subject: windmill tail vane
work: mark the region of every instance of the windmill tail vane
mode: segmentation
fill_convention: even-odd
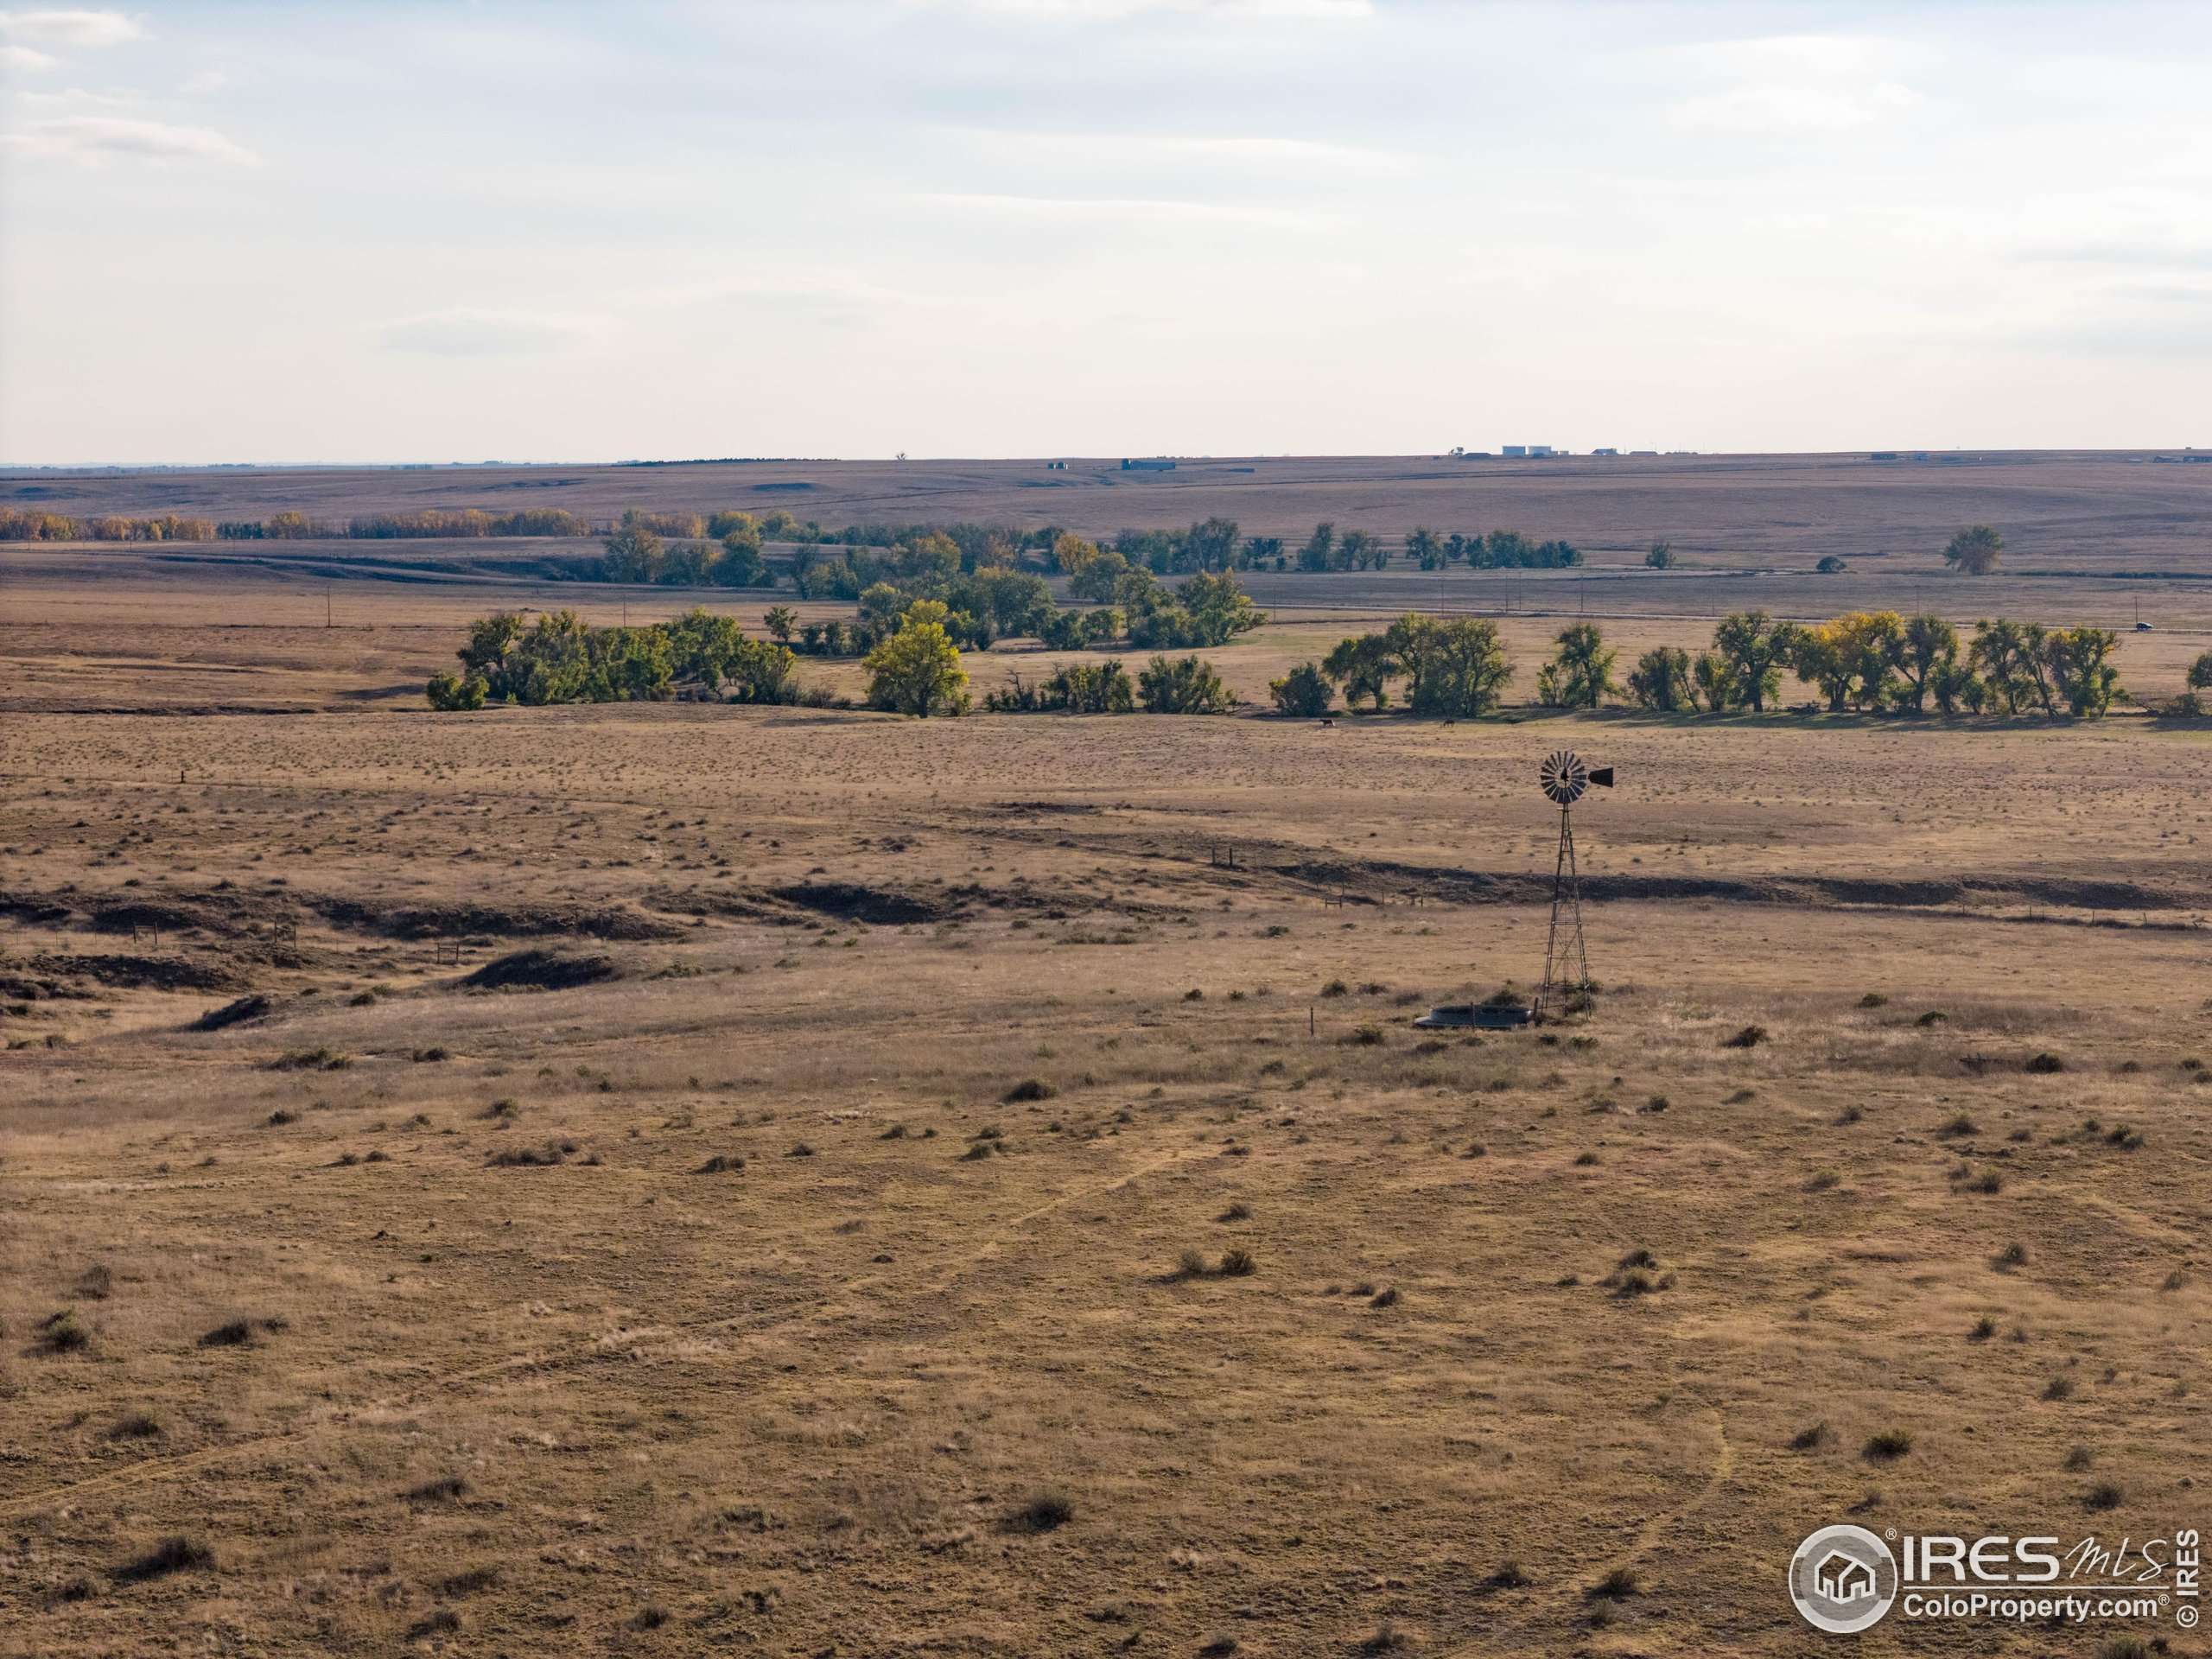
[[[1560,808],[1560,824],[1543,978],[1534,1007],[1536,1020],[1586,1007],[1592,986],[1580,897],[1579,872],[1572,826],[1572,808],[1590,785],[1611,788],[1615,781],[1612,767],[1592,768],[1574,751],[1561,749],[1548,755],[1540,766],[1540,785],[1546,797]]]

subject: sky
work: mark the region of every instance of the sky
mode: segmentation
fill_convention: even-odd
[[[337,462],[773,456],[1424,454],[1519,443],[1716,451],[2212,445],[2212,38],[2202,5],[2048,3],[1494,5],[1429,0],[852,0],[405,4],[322,3],[0,10],[0,464]]]

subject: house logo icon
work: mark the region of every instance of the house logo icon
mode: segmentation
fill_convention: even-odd
[[[1897,1567],[1888,1545],[1878,1535],[1859,1526],[1840,1525],[1820,1529],[1803,1541],[1790,1560],[1789,1577],[1790,1597],[1800,1613],[1815,1627],[1833,1633],[1851,1633],[1868,1629],[1887,1613],[1899,1590]]]

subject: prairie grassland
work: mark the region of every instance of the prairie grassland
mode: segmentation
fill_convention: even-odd
[[[907,723],[868,714],[669,705],[433,714],[343,695],[451,650],[447,614],[363,632],[334,671],[311,631],[276,652],[179,621],[164,662],[260,657],[263,713],[162,714],[140,659],[103,652],[98,617],[36,622],[79,711],[26,697],[0,728],[0,1652],[561,1652],[1356,1654],[1797,1653],[1806,1639],[1781,1587],[1789,1551],[1818,1524],[2148,1535],[2196,1521],[2212,1179],[2202,884],[2212,757],[2202,735],[2132,719],[2049,729],[1617,717],[1462,723],[1027,718]],[[1483,1037],[1410,1029],[1422,1007],[1535,976],[1557,821],[1532,785],[1536,759],[1564,741],[1621,769],[1577,814],[1600,1001],[1586,1022]],[[2090,1653],[2111,1632],[1886,1626],[1871,1651]],[[1308,649],[1295,620],[1220,658],[1246,681]]]

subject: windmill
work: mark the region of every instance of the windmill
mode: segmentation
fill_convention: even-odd
[[[1572,807],[1591,785],[1611,788],[1615,779],[1611,766],[1592,769],[1573,751],[1562,749],[1549,754],[1540,766],[1540,784],[1546,797],[1560,809],[1560,835],[1543,978],[1533,1007],[1535,1020],[1573,1010],[1578,998],[1586,998],[1591,983],[1580,899],[1579,877],[1571,817]]]

